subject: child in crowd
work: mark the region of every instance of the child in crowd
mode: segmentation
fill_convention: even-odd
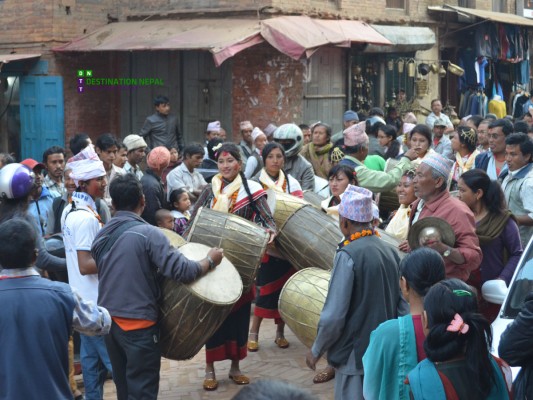
[[[171,191],[170,198],[171,213],[174,218],[174,226],[173,230],[180,235],[182,235],[186,228],[188,224],[190,217],[190,210],[191,202],[187,189],[182,188]]]
[[[440,282],[434,285],[425,296],[422,322],[426,336],[424,347],[427,359],[419,363],[407,376],[413,400],[424,399],[442,400],[447,399],[474,399],[503,400],[511,398],[511,370],[507,364],[489,353],[492,343],[492,335],[489,321],[478,312],[477,298],[468,285],[462,281],[452,278]]]
[[[157,226],[161,228],[165,228],[170,230],[174,230],[174,222],[175,220],[173,216],[169,210],[165,209],[158,209],[155,214],[155,218]]]

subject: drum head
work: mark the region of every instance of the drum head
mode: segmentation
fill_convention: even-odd
[[[211,303],[222,304],[235,303],[241,296],[243,289],[242,281],[239,274],[231,262],[225,256],[220,265],[199,279],[188,285],[189,289],[197,296]],[[191,260],[198,261],[206,257],[210,247],[197,243],[187,243],[179,248],[180,252]]]
[[[167,237],[169,241],[171,246],[174,248],[179,248],[188,242],[180,236],[180,235],[173,231],[165,228],[159,228],[163,234]]]

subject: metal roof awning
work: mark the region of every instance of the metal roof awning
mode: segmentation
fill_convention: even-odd
[[[436,43],[436,37],[434,31],[427,27],[409,27],[401,26],[379,25],[371,25],[372,28],[389,40],[392,44],[392,46],[386,46],[370,45],[363,51],[374,53],[380,52],[395,53],[402,53],[413,52],[421,50],[427,50],[433,47]]]
[[[284,16],[261,21],[261,34],[265,40],[278,50],[294,59],[299,59],[303,56],[309,57],[321,46],[330,45],[341,47],[350,47],[352,43],[367,43],[383,45],[391,45],[390,41],[364,22],[348,20],[329,20],[313,19],[306,16]]]
[[[523,17],[518,15],[498,12],[475,9],[468,8],[448,5],[441,6],[429,6],[428,11],[447,13],[453,12],[459,15],[473,17],[495,22],[528,27],[533,27],[533,20]]]
[[[247,48],[264,41],[260,34],[260,24],[258,19],[235,19],[204,19],[182,20],[167,20],[132,22],[123,22],[108,24],[79,39],[53,49],[58,52],[114,51],[147,50],[207,50],[212,52],[216,66],[221,65],[226,59]]]
[[[352,43],[368,43],[386,46],[391,45],[390,41],[364,22],[347,20],[326,20],[314,19],[304,16],[284,16],[265,20],[229,18],[219,19],[166,20],[112,23],[100,28],[83,37],[53,49],[58,52],[117,51],[146,50],[209,50],[213,55],[215,63],[218,67],[228,58],[247,48],[266,41],[281,52],[295,59],[300,59],[303,55],[310,57],[320,46],[331,45],[342,47],[350,47]]]
[[[41,54],[22,54],[14,53],[12,54],[0,54],[0,64],[6,64],[13,61],[20,61],[28,59],[37,58],[41,57]]]
[[[12,54],[0,54],[0,73],[6,74],[10,73],[19,72],[23,70],[35,61],[33,60],[41,57],[41,53],[28,54],[24,54],[14,53]],[[10,63],[14,63],[8,66],[5,65]]]

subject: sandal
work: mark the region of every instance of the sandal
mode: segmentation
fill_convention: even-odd
[[[230,379],[235,383],[238,385],[246,385],[250,383],[250,381],[248,377],[244,375],[240,372],[240,371],[236,373],[229,373],[229,379]]]
[[[258,333],[249,332],[249,337],[250,339],[250,336],[255,335],[255,339],[257,340],[248,340],[247,345],[247,347],[248,351],[253,352],[257,352],[259,348],[258,339]]]
[[[328,381],[332,380],[335,376],[335,369],[329,366],[324,369],[324,370],[314,376],[313,381],[315,384],[328,382]]]
[[[217,389],[218,387],[218,383],[215,376],[215,372],[213,371],[209,371],[211,372],[206,372],[205,377],[203,384],[203,386],[204,390],[209,391],[213,391]]]
[[[279,337],[275,339],[275,343],[276,343],[278,347],[284,349],[289,347],[289,343],[287,339],[284,337]]]

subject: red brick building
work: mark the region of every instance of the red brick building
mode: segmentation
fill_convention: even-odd
[[[103,132],[111,132],[120,137],[137,132],[147,115],[153,112],[152,100],[155,95],[164,94],[170,98],[173,112],[179,114],[186,141],[201,141],[208,121],[220,120],[232,138],[238,141],[238,122],[246,119],[263,128],[270,123],[325,121],[340,130],[344,109],[386,105],[394,100],[394,93],[402,86],[414,97],[414,79],[398,66],[410,61],[439,63],[447,62],[462,39],[464,23],[457,20],[457,12],[451,9],[435,11],[436,1],[410,2],[406,0],[289,0],[255,1],[191,0],[161,1],[55,0],[47,2],[3,0],[0,5],[0,151],[14,152],[19,157],[39,157],[43,150],[53,144],[64,145],[74,133],[87,132],[94,138]],[[95,79],[157,79],[160,85],[86,85],[80,94],[77,72],[91,70]],[[455,84],[455,77],[440,79],[439,74],[429,74],[428,89],[417,98],[427,108],[431,99],[449,91]],[[459,0],[461,5],[509,12],[522,11],[500,0],[469,2]],[[336,20],[349,21],[345,40],[340,39]],[[472,16],[473,20],[505,19],[506,14],[492,13],[497,16]],[[452,50],[447,60],[440,60],[443,45]],[[391,46],[374,45],[376,38],[389,39]],[[459,29],[459,34],[449,35],[450,29]],[[301,48],[304,42],[314,46]]]

